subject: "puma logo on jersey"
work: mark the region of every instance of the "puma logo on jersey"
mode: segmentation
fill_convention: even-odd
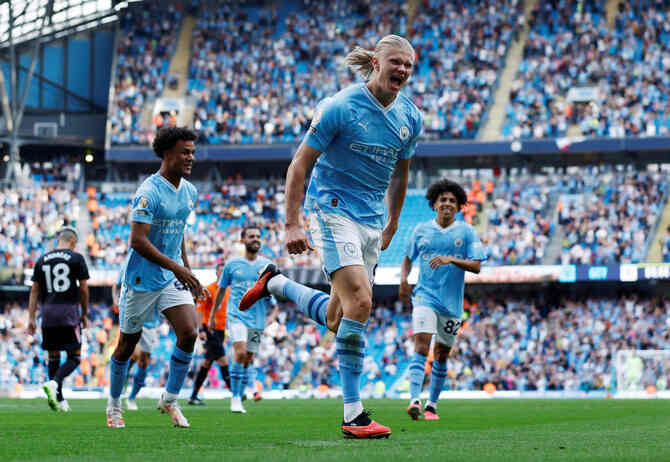
[[[369,121],[368,124],[365,124],[361,121],[359,121],[358,124],[360,126],[367,132],[368,128],[367,129],[367,125],[369,125]]]

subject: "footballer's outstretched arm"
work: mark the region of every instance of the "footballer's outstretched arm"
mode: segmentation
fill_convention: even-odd
[[[287,171],[286,186],[286,237],[287,247],[290,254],[299,254],[309,249],[313,249],[302,228],[300,221],[300,210],[304,197],[304,185],[306,177],[308,171],[322,153],[303,142],[299,147],[295,154]]]
[[[183,283],[196,297],[200,295],[202,288],[199,282],[189,269],[184,266],[180,265],[162,253],[154,246],[148,238],[148,234],[151,226],[151,224],[133,221],[131,224],[130,241],[131,248],[148,260],[153,263],[173,272],[179,281]]]

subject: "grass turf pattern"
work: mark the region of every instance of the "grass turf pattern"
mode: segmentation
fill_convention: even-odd
[[[4,462],[19,460],[50,461],[210,461],[340,461],[496,461],[624,461],[641,460],[670,461],[670,402],[659,400],[444,400],[439,405],[440,422],[413,421],[404,413],[408,402],[397,400],[366,400],[365,405],[374,411],[373,418],[391,427],[393,433],[388,440],[344,440],[340,431],[342,405],[340,400],[289,400],[246,402],[247,415],[230,414],[228,400],[207,401],[207,407],[192,407],[181,401],[183,411],[192,424],[190,429],[172,428],[168,417],[155,410],[156,400],[139,399],[140,412],[124,411],[125,429],[106,428],[105,400],[71,400],[72,413],[55,413],[49,409],[46,400],[22,400],[0,399],[0,459]]]

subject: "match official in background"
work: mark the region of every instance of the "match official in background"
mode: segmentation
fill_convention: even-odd
[[[89,294],[87,283],[89,276],[87,265],[82,255],[74,251],[78,241],[78,234],[74,228],[66,227],[59,232],[56,249],[46,253],[36,263],[32,279],[33,283],[29,300],[29,318],[28,333],[33,334],[36,330],[36,314],[38,301],[41,307],[42,348],[48,351],[48,369],[49,381],[43,384],[42,388],[47,396],[49,406],[55,411],[69,412],[70,408],[62,393],[63,381],[80,365],[81,329],[88,326],[87,314],[88,310]],[[61,365],[60,359],[60,351],[67,351],[67,361]]]

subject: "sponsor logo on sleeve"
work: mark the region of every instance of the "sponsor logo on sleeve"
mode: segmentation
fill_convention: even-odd
[[[409,128],[406,126],[402,126],[400,129],[400,136],[402,140],[406,140],[409,136]]]

